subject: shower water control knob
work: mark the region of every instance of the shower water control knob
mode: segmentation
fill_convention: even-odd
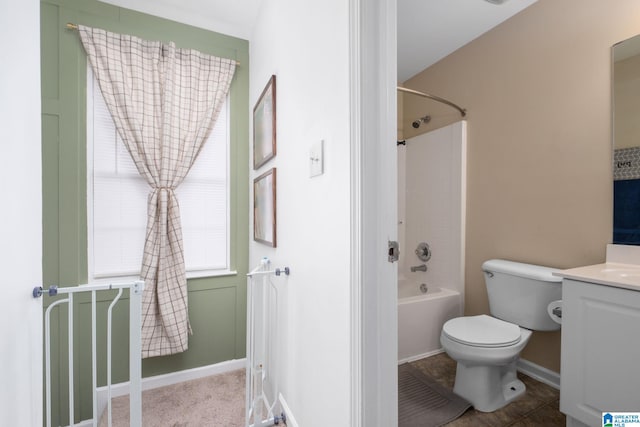
[[[421,242],[417,247],[415,251],[415,253],[417,256],[421,261],[426,262],[431,258],[431,254],[432,254],[429,246],[427,243]]]

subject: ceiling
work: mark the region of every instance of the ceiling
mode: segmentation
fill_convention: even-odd
[[[494,4],[481,0],[398,0],[398,46],[397,50],[398,60],[398,81],[403,82],[466,44],[538,0],[508,0],[502,4]]]
[[[402,82],[423,70],[538,0],[506,0],[504,4],[493,4],[483,0],[397,0],[398,6],[398,81]],[[259,11],[261,0],[100,0],[119,6],[182,22],[244,39],[250,39]]]

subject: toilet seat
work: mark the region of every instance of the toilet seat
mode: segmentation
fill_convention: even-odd
[[[513,345],[519,342],[521,338],[520,326],[486,315],[479,315],[477,316],[467,316],[455,318],[446,322],[443,327],[443,333],[450,339],[461,344],[477,347],[505,347]]]

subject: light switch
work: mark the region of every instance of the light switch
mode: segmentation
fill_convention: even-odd
[[[320,140],[312,145],[309,152],[310,177],[318,176],[323,174],[324,166],[324,156],[323,149],[324,141]]]

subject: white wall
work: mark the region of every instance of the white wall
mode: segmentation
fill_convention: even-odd
[[[350,406],[350,206],[349,87],[349,3],[341,0],[329,0],[322,2],[301,2],[294,0],[264,0],[258,21],[250,41],[251,72],[250,79],[250,105],[254,105],[271,75],[277,75],[277,157],[252,174],[254,178],[273,167],[277,167],[277,235],[278,247],[274,249],[254,242],[250,245],[251,264],[255,265],[263,255],[269,257],[275,266],[290,266],[292,273],[283,289],[286,302],[286,326],[282,332],[285,371],[280,381],[281,392],[300,426],[309,427],[326,425],[349,426]],[[325,174],[309,179],[309,148],[320,139],[325,140]]]
[[[30,297],[30,290],[40,283],[42,275],[41,222],[40,99],[39,0],[17,1],[1,0],[0,5],[0,36],[5,42],[0,70],[0,189],[2,199],[0,213],[0,268],[2,272],[0,306],[0,397],[0,424],[16,426],[42,426],[42,368],[41,301]]]

